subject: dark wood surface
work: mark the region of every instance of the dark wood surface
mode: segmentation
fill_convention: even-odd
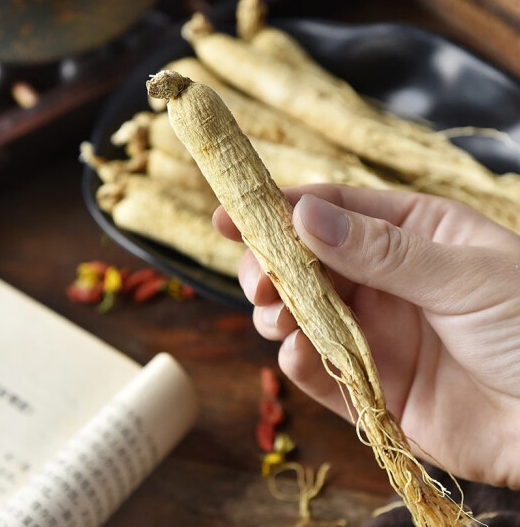
[[[77,140],[88,137],[92,121],[80,119],[81,125],[68,133],[66,141],[62,133],[56,136],[56,150],[32,159],[30,148],[26,153],[24,165],[9,163],[0,180],[0,277],[143,364],[160,351],[167,351],[178,359],[193,380],[200,398],[201,412],[194,429],[109,521],[107,527],[227,526],[296,525],[297,505],[277,501],[269,494],[265,480],[260,474],[260,452],[256,446],[254,433],[260,392],[259,371],[262,366],[277,368],[277,344],[265,340],[257,334],[248,315],[203,298],[180,303],[163,296],[143,305],[121,304],[102,316],[92,307],[70,303],[64,289],[74,280],[76,264],[91,259],[99,259],[135,270],[145,265],[105,238],[87,212],[80,191],[81,167],[77,159]],[[284,379],[283,404],[289,417],[285,427],[298,446],[296,460],[316,468],[325,461],[332,464],[329,483],[315,503],[314,512],[323,519],[347,518],[351,527],[365,524],[372,509],[386,501],[391,493],[385,474],[377,467],[370,450],[360,443],[350,425],[312,401]],[[441,21],[428,18],[423,10],[411,2],[387,2],[383,0],[353,4],[347,18],[353,21],[391,20],[407,21],[435,29],[443,29]]]
[[[84,206],[80,190],[81,169],[75,151],[59,159],[49,159],[40,167],[36,162],[32,173],[23,174],[0,186],[0,277],[101,338],[143,364],[159,351],[167,351],[178,359],[194,382],[201,402],[200,416],[194,429],[109,522],[108,527],[218,525],[294,525],[297,515],[296,504],[277,502],[272,498],[260,473],[260,452],[254,439],[260,392],[259,371],[262,366],[277,368],[277,344],[266,341],[257,334],[248,315],[202,298],[180,302],[164,296],[145,304],[120,303],[106,314],[99,314],[93,307],[70,303],[64,289],[73,281],[77,263],[95,258],[132,269],[140,269],[144,264],[104,237]],[[353,526],[365,521],[371,508],[384,502],[390,491],[386,477],[376,465],[369,449],[360,444],[352,427],[302,394],[287,381],[283,380],[282,399],[288,418],[285,428],[298,445],[296,460],[316,468],[323,462],[332,462],[330,485],[316,503],[316,510],[348,517]]]
[[[520,63],[518,59],[520,47],[520,3],[516,0],[420,0],[428,10],[432,18],[437,18],[446,29],[468,43],[472,47],[480,54],[491,60],[503,69],[516,77],[520,77]]]

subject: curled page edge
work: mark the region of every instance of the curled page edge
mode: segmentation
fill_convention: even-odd
[[[0,527],[24,527],[28,525],[52,525],[56,527],[90,527],[102,525],[108,518],[179,442],[193,425],[196,419],[198,406],[195,391],[190,379],[174,358],[166,353],[158,353],[131,382],[124,388],[30,479],[28,483],[8,499],[0,511]]]

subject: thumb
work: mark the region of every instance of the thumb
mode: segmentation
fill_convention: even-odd
[[[479,307],[482,300],[482,284],[487,283],[495,271],[494,280],[510,282],[516,265],[502,254],[497,256],[493,250],[477,247],[450,245],[435,243],[381,219],[371,217],[343,209],[307,193],[300,199],[294,210],[293,220],[298,235],[325,265],[352,282],[368,286],[400,297],[424,308],[445,313],[459,313]],[[500,301],[500,297],[492,300],[488,294],[486,301]],[[505,288],[496,287],[496,294]]]

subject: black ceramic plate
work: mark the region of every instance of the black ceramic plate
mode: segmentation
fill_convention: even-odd
[[[353,25],[305,20],[290,20],[278,24],[296,37],[321,64],[345,79],[360,93],[381,101],[387,108],[404,117],[428,120],[438,129],[466,126],[496,129],[507,133],[520,143],[520,85],[500,71],[464,50],[436,35],[408,26],[391,24]],[[201,294],[240,309],[250,310],[250,306],[236,281],[204,268],[177,252],[115,227],[110,217],[100,211],[95,203],[95,192],[100,183],[93,171],[85,167],[83,186],[87,206],[100,227],[113,239],[136,256],[193,286]],[[110,158],[121,157],[122,153],[110,145],[110,137],[123,121],[130,118],[137,111],[147,109],[145,80],[172,59],[192,54],[189,46],[179,37],[139,66],[109,101],[99,119],[91,139],[98,154]],[[456,142],[497,173],[511,171],[520,172],[520,155],[518,150],[506,142],[480,136],[460,138]]]

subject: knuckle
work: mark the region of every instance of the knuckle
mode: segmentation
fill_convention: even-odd
[[[396,272],[404,263],[410,250],[410,237],[405,234],[403,230],[386,222],[381,222],[377,231],[374,236],[371,249],[373,266],[376,268],[379,275],[384,274],[388,275]]]

